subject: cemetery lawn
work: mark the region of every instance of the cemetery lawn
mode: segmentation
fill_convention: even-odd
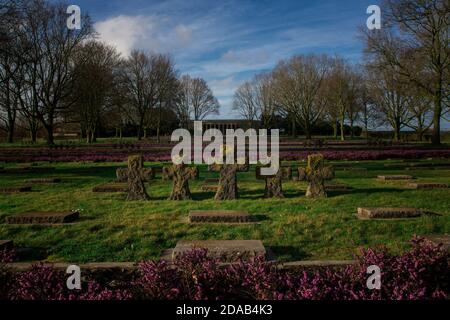
[[[450,189],[434,190],[407,190],[403,188],[407,182],[380,182],[375,179],[377,175],[406,174],[418,177],[417,182],[435,182],[450,183],[450,168],[442,170],[420,170],[408,171],[383,166],[387,161],[355,162],[354,167],[369,168],[367,172],[337,171],[336,179],[329,183],[343,183],[355,188],[351,193],[338,192],[330,193],[327,199],[313,200],[305,198],[306,183],[289,181],[284,183],[286,198],[280,200],[264,199],[264,181],[255,180],[254,166],[248,173],[238,173],[240,200],[217,202],[213,200],[214,194],[200,191],[204,178],[217,178],[217,173],[207,171],[205,166],[200,167],[200,180],[190,182],[194,201],[167,201],[172,185],[171,181],[162,181],[159,173],[156,179],[146,185],[152,200],[147,202],[125,202],[126,195],[121,193],[93,193],[91,188],[115,180],[115,168],[126,164],[108,163],[71,163],[49,164],[57,169],[49,173],[26,173],[14,174],[0,173],[0,187],[23,185],[25,179],[45,177],[61,177],[63,182],[52,185],[34,185],[32,193],[0,194],[0,239],[12,239],[18,248],[33,248],[24,256],[25,260],[39,259],[36,252],[45,252],[46,261],[79,263],[115,261],[136,261],[160,258],[166,249],[174,248],[178,240],[215,240],[259,239],[282,261],[305,260],[352,259],[360,247],[387,246],[393,253],[400,253],[409,247],[408,241],[415,235],[422,235],[450,233]],[[208,210],[213,209],[245,210],[262,218],[258,224],[230,225],[191,225],[187,223],[188,210]],[[80,210],[81,217],[78,222],[66,226],[12,225],[3,224],[6,216],[29,211],[65,211]],[[397,206],[423,208],[443,215],[438,217],[427,216],[416,219],[388,221],[365,221],[356,219],[356,207],[378,207]],[[4,168],[20,166],[17,164],[3,164]],[[145,163],[147,167],[161,163]],[[406,163],[390,161],[402,165]]]

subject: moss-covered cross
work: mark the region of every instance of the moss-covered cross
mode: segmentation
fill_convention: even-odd
[[[308,181],[309,183],[306,194],[306,196],[312,198],[323,197],[327,197],[324,181],[326,180],[330,180],[334,178],[334,170],[332,166],[324,167],[324,158],[322,154],[314,154],[308,156],[308,163],[306,168],[299,168],[299,181]]]
[[[196,167],[189,167],[184,164],[177,164],[179,165],[174,165],[163,168],[163,179],[168,180],[173,179],[173,188],[169,200],[188,200],[192,198],[189,187],[189,179],[197,179],[199,175],[199,169]]]

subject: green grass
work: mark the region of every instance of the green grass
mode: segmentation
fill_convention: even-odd
[[[418,177],[418,181],[450,182],[450,170],[416,171],[396,170],[382,166],[388,161],[359,162],[354,165],[369,168],[368,172],[337,172],[336,182],[348,184],[354,188],[353,193],[331,193],[327,199],[313,200],[305,198],[306,183],[288,182],[284,184],[286,199],[279,200],[263,199],[264,182],[254,179],[254,167],[249,173],[239,173],[240,200],[217,202],[213,200],[214,194],[200,191],[203,178],[217,177],[216,173],[206,171],[206,167],[201,167],[200,180],[190,182],[194,200],[177,202],[166,200],[171,190],[171,183],[158,179],[149,183],[147,189],[153,200],[146,202],[125,202],[125,194],[95,194],[91,192],[93,186],[113,181],[117,164],[58,164],[56,172],[45,174],[0,174],[0,186],[19,185],[27,178],[56,176],[64,178],[63,183],[52,185],[36,185],[31,193],[0,195],[0,239],[12,239],[18,247],[33,248],[46,251],[47,261],[64,262],[135,261],[160,257],[165,249],[173,248],[179,239],[261,239],[266,247],[271,248],[280,260],[346,259],[352,257],[359,247],[385,245],[394,252],[399,253],[408,248],[408,242],[414,234],[450,233],[450,190],[402,190],[403,182],[385,183],[376,181],[375,177],[380,174],[410,174]],[[258,224],[236,225],[190,225],[186,223],[187,212],[194,209],[240,209],[266,217]],[[2,224],[6,216],[33,210],[67,210],[81,209],[81,219],[73,225],[61,226],[14,226]],[[355,218],[356,208],[362,206],[401,206],[416,207],[438,212],[443,216],[397,221],[362,221]],[[96,168],[91,172],[82,171],[87,168]],[[147,166],[156,164],[146,162]],[[9,164],[4,167],[16,166]]]

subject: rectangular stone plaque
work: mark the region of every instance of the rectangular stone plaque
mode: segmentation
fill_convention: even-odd
[[[413,178],[412,176],[408,175],[379,175],[378,178],[378,180],[385,181],[393,181],[408,180],[412,180]]]
[[[435,215],[435,214],[420,209],[412,208],[394,208],[384,207],[382,208],[358,208],[358,218],[363,219],[394,219],[415,218],[420,217],[424,215]]]
[[[225,263],[230,262],[237,262],[241,259],[244,261],[250,261],[259,256],[266,257],[266,250],[261,241],[259,240],[207,240],[203,241],[195,240],[192,241],[188,240],[183,240],[178,242],[172,254],[172,258],[176,260],[182,255],[197,248],[207,249],[210,257],[216,258]]]
[[[17,193],[30,192],[31,190],[31,186],[19,186],[17,187],[0,187],[0,193]]]
[[[33,178],[35,179],[31,179],[25,180],[26,183],[39,184],[50,184],[62,182],[60,178]]]
[[[433,189],[446,189],[450,187],[450,185],[445,183],[409,183],[407,186],[412,189],[428,189],[426,190]]]
[[[325,185],[326,192],[327,191],[334,192],[332,191],[340,192],[344,192],[351,191],[352,189],[350,186],[342,184],[332,184],[328,185]]]
[[[29,212],[6,217],[6,223],[9,224],[56,224],[69,223],[77,220],[79,216],[79,212],[73,211],[75,212]]]
[[[192,223],[243,223],[250,222],[251,218],[246,211],[221,210],[194,210],[189,212],[189,221]]]

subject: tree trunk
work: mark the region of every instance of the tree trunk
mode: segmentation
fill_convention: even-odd
[[[296,121],[294,120],[292,120],[292,137],[295,138],[297,137],[296,130]]]
[[[47,144],[50,145],[54,145],[54,137],[53,126],[52,124],[48,124],[44,126],[47,132]]]
[[[394,139],[395,141],[399,141],[400,139],[400,124],[397,120],[394,127]]]
[[[439,91],[435,96],[435,100],[434,104],[435,104],[433,119],[433,124],[432,143],[434,145],[439,145],[441,144],[440,133],[440,127],[441,115],[442,111],[441,90],[439,90]]]
[[[35,128],[30,128],[30,135],[32,144],[35,144],[37,141],[37,129]]]
[[[341,141],[345,141],[345,133],[344,120],[343,122],[341,118],[340,126],[341,140]]]
[[[350,123],[350,127],[351,139],[355,138],[354,137],[354,129],[353,131],[354,127],[354,122],[352,119]]]
[[[305,132],[306,138],[307,140],[311,140],[312,137],[311,132],[311,126],[309,122],[306,122],[305,125]]]
[[[334,121],[333,124],[333,133],[334,139],[336,139],[337,141],[338,135],[338,121]]]
[[[13,123],[9,123],[8,130],[8,137],[7,139],[8,143],[13,143],[14,141],[14,130],[15,124]]]

